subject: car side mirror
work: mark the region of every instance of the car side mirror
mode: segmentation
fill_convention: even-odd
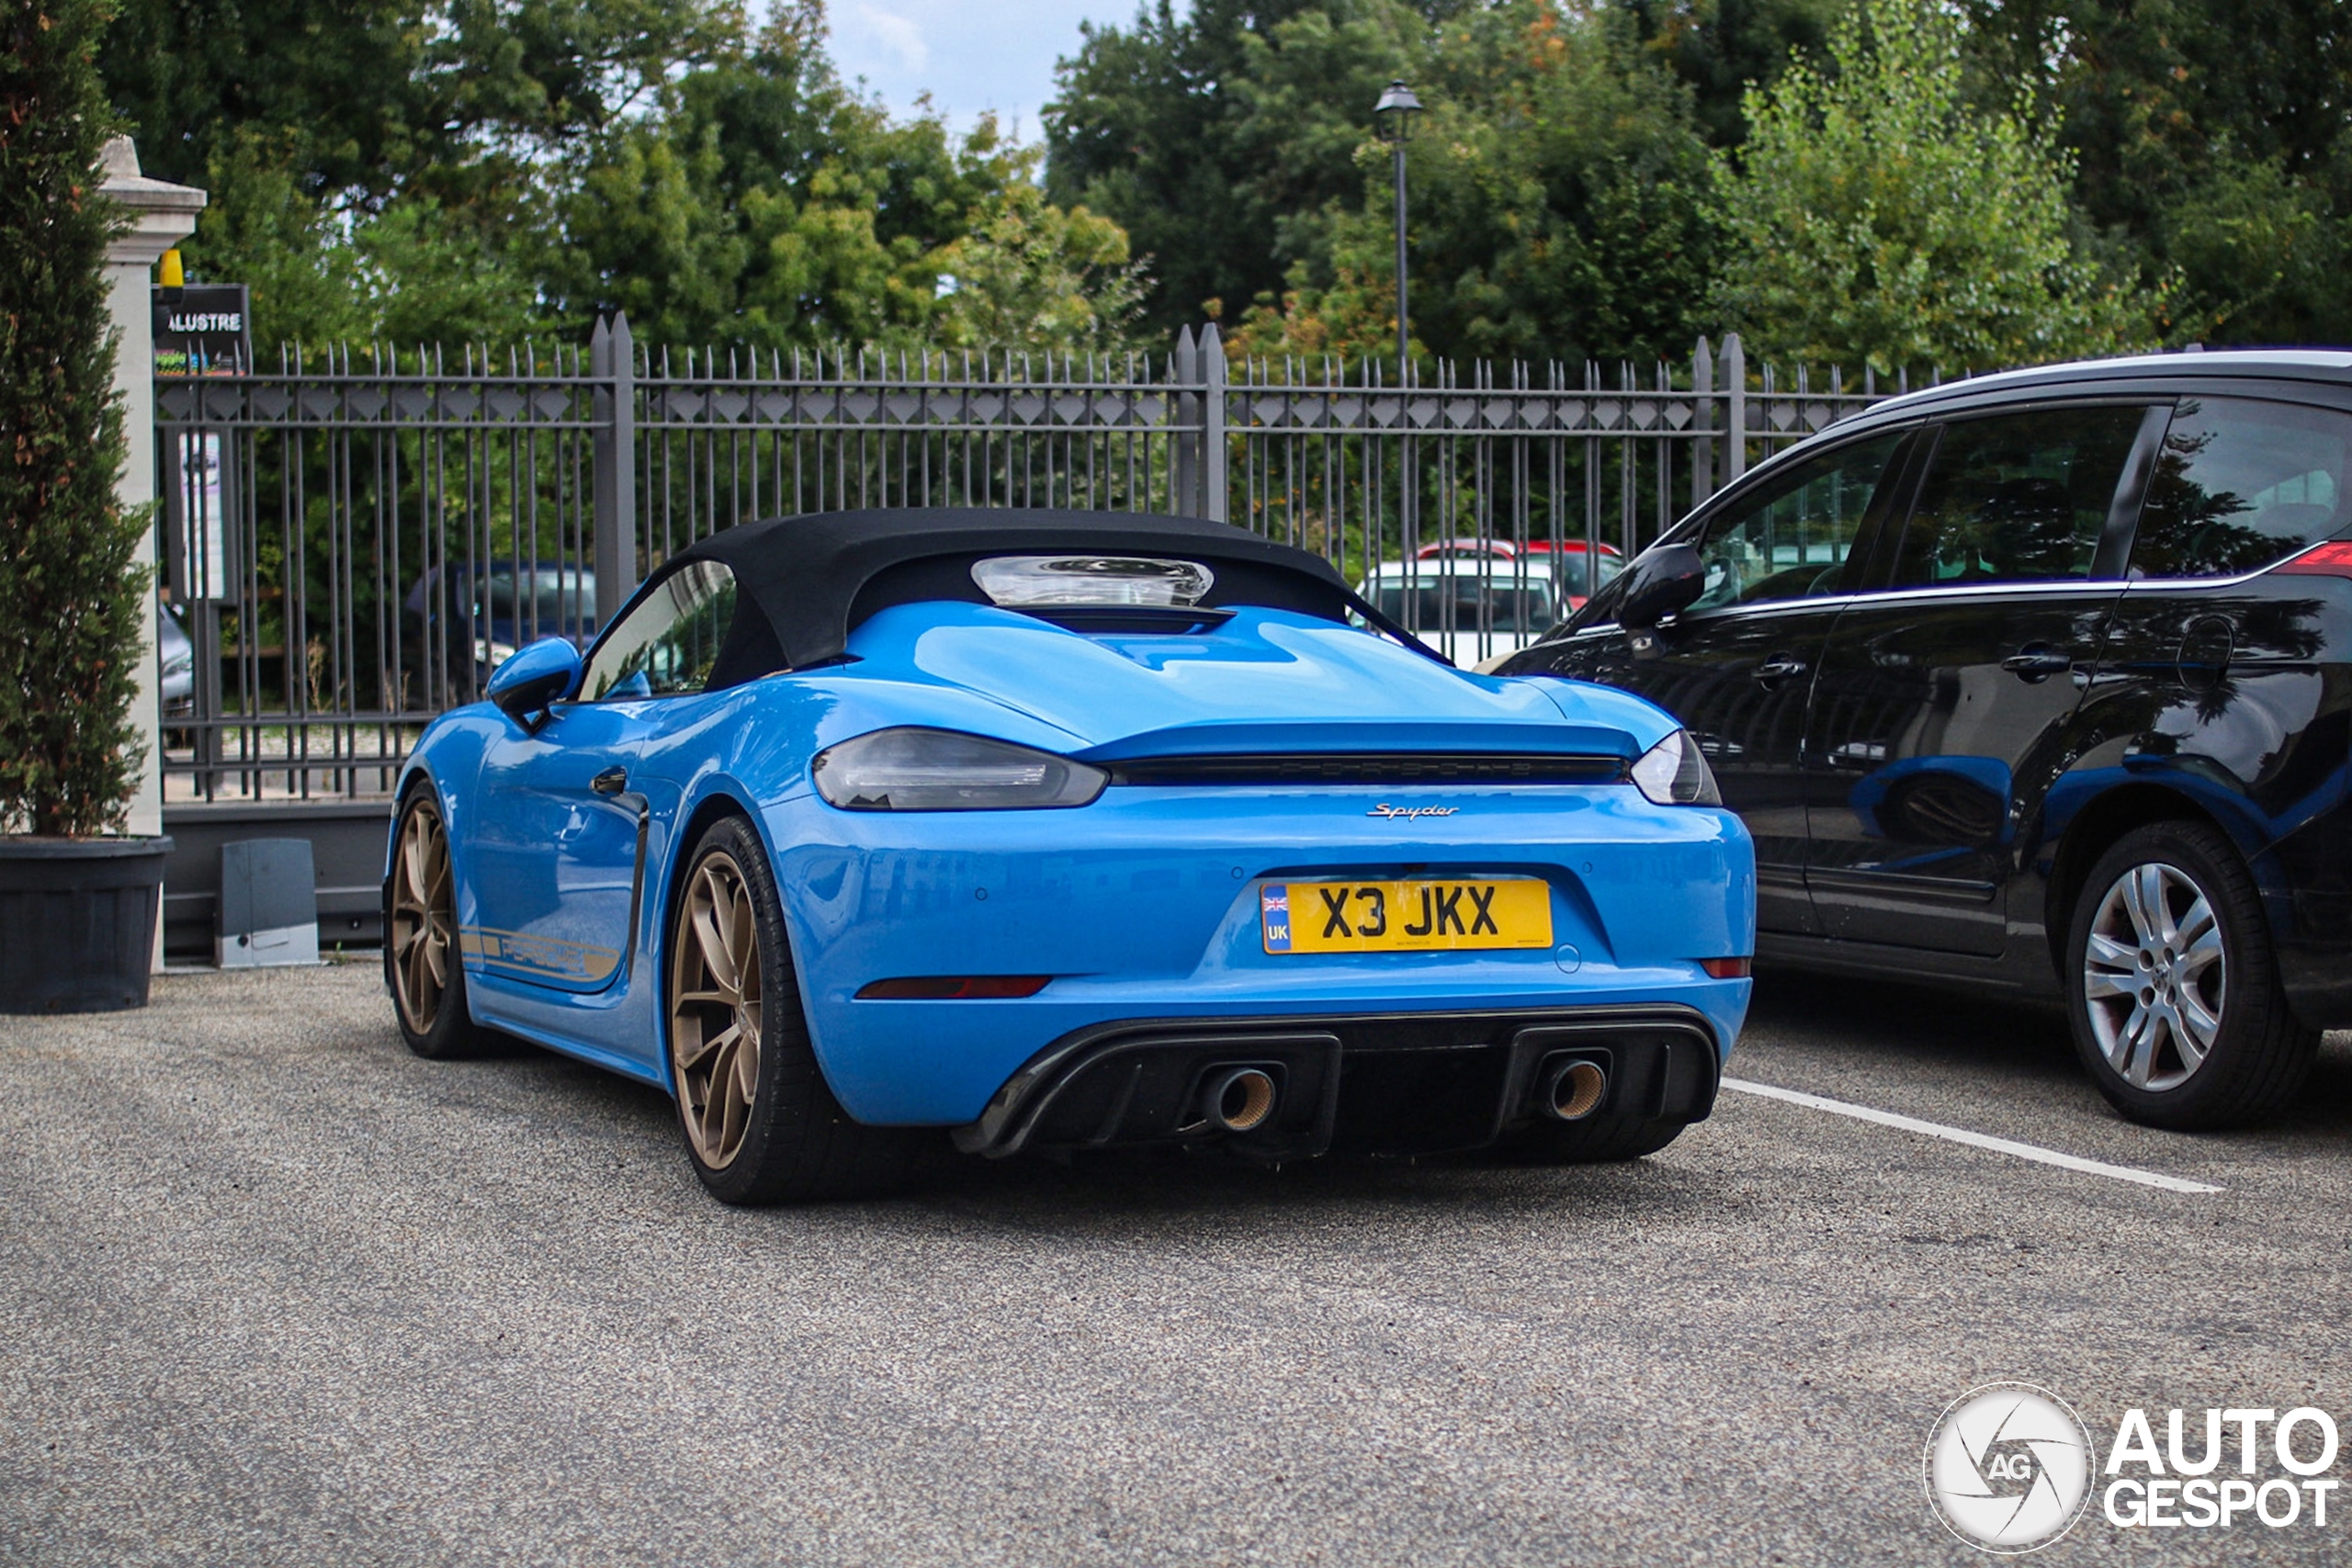
[[[1657,546],[1641,555],[1627,570],[1616,617],[1620,625],[1629,629],[1646,629],[1693,604],[1704,591],[1704,565],[1695,547],[1683,543]]]
[[[578,685],[582,667],[580,649],[567,638],[549,636],[523,648],[501,663],[489,680],[484,693],[489,700],[530,733],[543,726],[551,705],[571,695]]]

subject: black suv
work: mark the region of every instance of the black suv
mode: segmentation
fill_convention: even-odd
[[[1692,730],[1757,842],[1762,960],[2064,998],[2084,1061],[2104,1094],[2128,1116],[2175,1128],[2241,1123],[2278,1111],[2304,1080],[2321,1030],[2352,1024],[2352,353],[2193,353],[2053,367],[1949,385],[1884,403],[1778,456],[1701,506],[1566,624],[1502,664],[1500,672],[1587,678],[1638,691]]]

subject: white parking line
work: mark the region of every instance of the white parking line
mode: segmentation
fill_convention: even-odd
[[[1998,1137],[1829,1099],[1814,1094],[1726,1077],[1720,1081],[1724,1089],[1772,1099],[2001,1153],[2075,1171],[2183,1193],[2217,1193],[2225,1190],[2216,1186],[2080,1157]]]

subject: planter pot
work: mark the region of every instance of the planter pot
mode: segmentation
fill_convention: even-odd
[[[0,1013],[91,1012],[145,1007],[164,864],[173,844],[170,837],[75,840],[0,835]]]

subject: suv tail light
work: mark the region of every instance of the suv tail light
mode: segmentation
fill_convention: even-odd
[[[2326,575],[2352,579],[2352,540],[2336,540],[2318,545],[2272,569],[2278,574],[2302,575]]]

